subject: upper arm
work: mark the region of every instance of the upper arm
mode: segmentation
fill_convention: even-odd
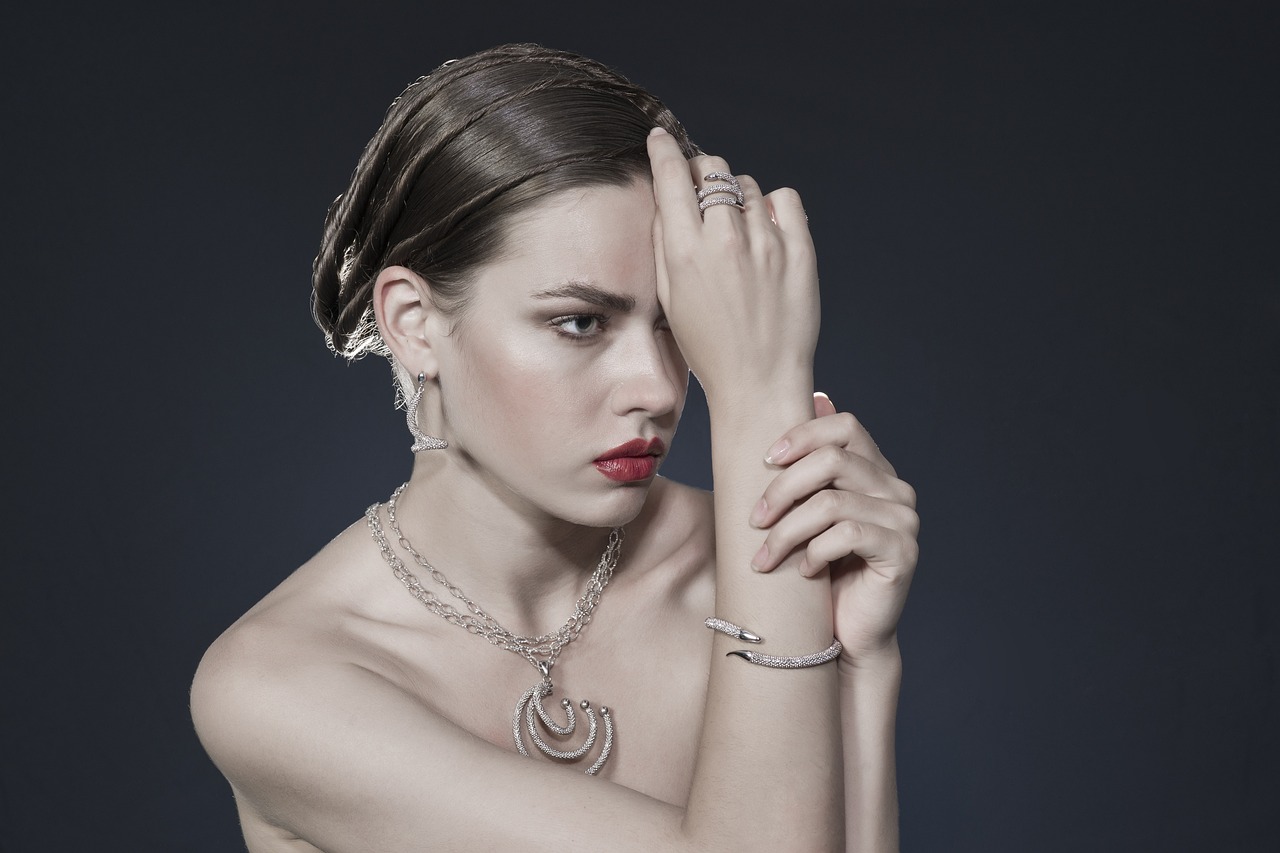
[[[192,690],[192,713],[202,742],[219,768],[261,814],[328,853],[454,849],[552,851],[583,848],[645,851],[681,849],[683,810],[577,770],[534,761],[495,746],[454,725],[381,676],[355,664],[318,660],[267,663],[240,649],[215,647],[202,663]]]

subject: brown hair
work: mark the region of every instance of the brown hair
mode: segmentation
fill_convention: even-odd
[[[452,313],[465,307],[468,276],[499,253],[511,218],[559,190],[596,185],[624,185],[649,174],[645,137],[658,124],[673,135],[688,156],[699,153],[673,114],[654,97],[608,67],[579,55],[530,44],[511,44],[490,49],[447,63],[408,86],[389,108],[382,125],[365,148],[346,191],[330,206],[318,255],[313,264],[313,315],[333,352],[352,360],[371,352],[390,355],[376,328],[371,301],[373,282],[384,267],[401,264],[425,278],[439,304]]]

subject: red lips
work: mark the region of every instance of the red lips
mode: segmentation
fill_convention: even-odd
[[[659,459],[665,451],[665,445],[659,438],[655,437],[647,441],[637,438],[627,442],[606,452],[596,459],[593,464],[605,476],[615,481],[629,482],[647,479],[653,475],[656,470]]]

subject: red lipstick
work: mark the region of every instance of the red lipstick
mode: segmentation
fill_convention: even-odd
[[[665,452],[665,444],[657,436],[647,441],[637,438],[606,452],[596,459],[593,464],[602,474],[610,479],[621,482],[633,482],[650,478],[655,472],[660,458]]]

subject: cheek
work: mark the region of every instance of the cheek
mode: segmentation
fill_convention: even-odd
[[[567,438],[563,433],[581,420],[581,411],[591,407],[591,394],[585,386],[582,372],[574,369],[572,361],[541,342],[512,336],[472,346],[461,362],[465,367],[465,400],[457,401],[468,407],[466,418],[473,428],[488,434],[498,433],[509,446],[546,448],[547,442]]]

